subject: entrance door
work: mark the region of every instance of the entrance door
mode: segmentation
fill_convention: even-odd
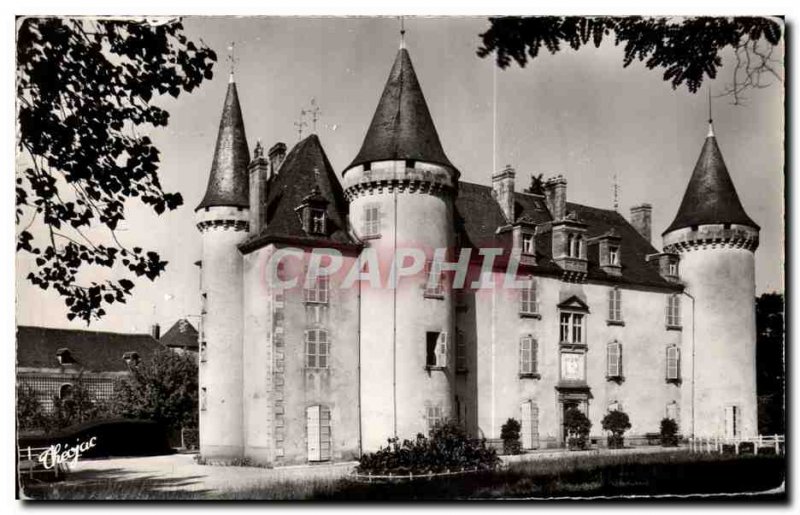
[[[738,406],[727,406],[725,409],[725,436],[728,438],[734,438],[739,436],[740,431],[739,411]]]
[[[562,418],[561,416],[562,424],[562,442],[566,447],[567,437],[568,439],[567,429],[565,423],[566,418],[566,414],[569,409],[575,408],[579,408],[579,403],[576,401],[564,401],[562,404]]]

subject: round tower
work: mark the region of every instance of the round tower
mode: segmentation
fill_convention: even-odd
[[[418,433],[427,434],[430,424],[453,417],[453,385],[455,362],[453,294],[446,280],[426,286],[427,271],[436,249],[453,248],[453,202],[459,174],[444,153],[407,50],[400,48],[360,151],[343,173],[345,193],[348,199],[351,226],[359,238],[365,242],[364,260],[370,252],[377,256],[383,281],[380,288],[361,281],[361,322],[360,367],[362,450],[372,451],[385,444],[388,437],[412,438]],[[416,249],[425,252],[425,259],[410,258],[402,264],[408,267],[413,260],[419,264],[420,273],[399,279],[395,289],[386,281],[399,249]]]
[[[237,247],[247,236],[249,215],[248,207],[249,189],[247,170],[249,154],[236,86],[231,74],[225,100],[206,194],[195,212],[196,223],[202,239],[201,281],[202,311],[202,323],[199,374],[199,435],[201,456],[208,459],[230,459],[243,456],[242,340],[243,327],[242,257]]]
[[[709,131],[676,217],[663,234],[664,251],[677,253],[680,257],[679,273],[689,297],[688,310],[694,300],[693,327],[684,326],[684,357],[688,351],[694,356],[692,365],[683,374],[692,381],[692,426],[683,428],[684,433],[702,437],[716,436],[731,437],[757,435],[755,289],[754,254],[759,242],[759,227],[744,211],[724,162],[714,134],[713,125],[709,121]]]

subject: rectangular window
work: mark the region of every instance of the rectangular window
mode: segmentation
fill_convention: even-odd
[[[328,367],[329,355],[329,344],[327,331],[323,329],[312,329],[306,331],[305,335],[306,343],[306,367],[314,369],[323,369]]]
[[[427,426],[429,434],[431,433],[433,429],[442,424],[444,421],[442,408],[439,406],[426,406],[426,414]]]
[[[622,409],[621,404],[617,401],[612,401],[608,406],[608,410],[609,412],[616,411],[622,411]]]
[[[681,323],[680,304],[680,298],[678,294],[673,294],[667,297],[666,324],[669,327],[680,327]]]
[[[363,237],[376,237],[380,235],[380,209],[378,204],[369,204],[364,206],[363,233]]]
[[[447,332],[426,332],[426,366],[430,368],[443,368],[447,366],[447,353],[448,351]]]
[[[667,364],[666,376],[667,380],[680,380],[680,364],[679,349],[675,346],[668,347],[666,352]]]
[[[675,421],[678,422],[678,405],[674,400],[666,405],[666,417]]]
[[[613,247],[609,247],[609,264],[613,266],[618,266],[619,264],[619,248],[617,247],[611,246]]]
[[[521,338],[520,343],[520,374],[526,375],[535,374],[537,373],[538,364],[537,360],[538,344],[536,340],[531,336],[526,336]]]
[[[200,361],[202,362],[206,362],[207,360],[207,343],[205,342],[201,342],[200,347]]]
[[[560,342],[568,342],[570,338],[570,330],[569,332],[571,315],[568,313],[560,313]]]
[[[583,314],[572,314],[572,343],[583,343]]]
[[[533,255],[535,254],[534,234],[522,234],[522,254]]]
[[[608,343],[607,350],[607,377],[612,378],[616,378],[621,377],[622,353],[621,348],[621,344],[617,342]]]
[[[609,321],[622,322],[621,309],[621,291],[617,288],[613,288],[609,290],[608,304],[609,308]]]
[[[325,222],[325,211],[320,209],[310,209],[310,224],[311,222],[310,233],[324,235],[326,231]]]
[[[321,276],[316,278],[311,287],[305,289],[305,302],[310,303],[328,304],[329,288],[329,278],[326,276]]]
[[[207,389],[206,387],[202,387],[200,391],[200,410],[204,411],[207,410]]]
[[[531,401],[525,401],[520,406],[520,411],[521,429],[520,434],[522,447],[525,449],[532,449],[538,446],[538,407]]]
[[[317,405],[315,406],[310,406],[306,408],[307,433],[307,451],[308,461],[327,461],[331,459],[331,420],[329,408]]]
[[[443,297],[444,293],[442,282],[441,264],[437,261],[430,260],[425,262],[424,273],[425,285],[424,296],[429,297],[439,298]]]
[[[536,315],[539,311],[536,288],[535,281],[530,277],[526,282],[526,286],[520,289],[520,314],[525,315]]]
[[[668,267],[668,271],[669,275],[674,276],[678,276],[678,263],[669,263]]]
[[[466,340],[462,331],[457,331],[456,336],[456,372],[467,372]]]

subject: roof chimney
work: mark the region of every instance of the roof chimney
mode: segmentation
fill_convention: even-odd
[[[150,334],[155,340],[159,340],[160,338],[160,325],[157,323],[151,326],[151,329]]]
[[[544,186],[545,190],[545,198],[547,206],[554,220],[563,220],[566,216],[566,202],[567,180],[561,174],[547,180]]]
[[[253,158],[248,167],[249,172],[250,218],[249,229],[251,234],[258,234],[263,224],[264,216],[263,204],[266,198],[266,188],[269,177],[269,169],[270,163],[263,155],[263,150],[260,141],[256,144]]]
[[[286,156],[286,146],[283,142],[278,142],[270,148],[268,155],[270,166],[270,175],[272,176],[277,175],[278,171],[284,160]]]
[[[639,234],[649,242],[651,242],[651,224],[652,206],[646,202],[642,204],[631,208],[630,223],[636,229]]]
[[[499,205],[508,223],[512,223],[515,221],[514,216],[515,171],[509,164],[503,169],[492,174],[492,182],[493,196]]]

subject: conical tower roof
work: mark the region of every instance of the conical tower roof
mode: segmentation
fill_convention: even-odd
[[[446,156],[441,144],[408,52],[405,48],[401,48],[397,55],[361,149],[356,157],[346,170],[358,165],[373,161],[410,159],[443,165],[455,170],[455,168]]]
[[[217,206],[249,207],[249,182],[247,168],[250,158],[236,85],[231,75],[223,108],[206,194],[196,209]]]
[[[759,229],[758,225],[745,213],[726,167],[711,124],[709,124],[709,131],[675,219],[663,234],[682,228],[706,224],[739,224]]]

